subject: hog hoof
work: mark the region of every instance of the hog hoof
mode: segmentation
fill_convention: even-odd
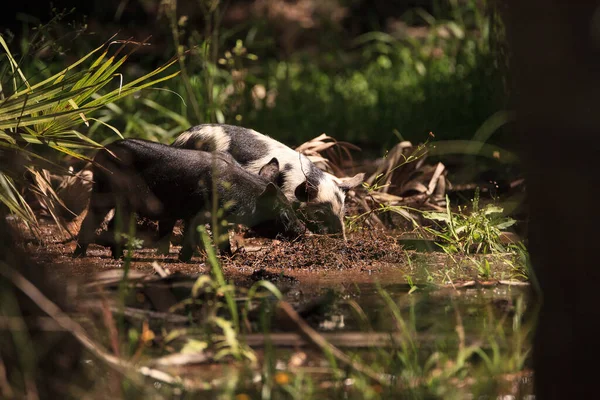
[[[156,253],[157,255],[161,255],[166,256],[164,255],[169,255],[170,251],[170,245],[168,244],[166,245],[161,245],[157,248]]]
[[[72,258],[81,258],[85,256],[86,254],[86,247],[78,245],[76,245],[75,249],[72,255]]]
[[[190,262],[191,259],[193,254],[193,250],[191,249],[183,249],[180,251],[179,258],[178,256],[179,261],[187,263]]]
[[[110,249],[111,251],[111,255],[113,259],[117,260],[123,257],[123,252],[118,250],[120,249],[119,248],[115,246],[111,246]]]

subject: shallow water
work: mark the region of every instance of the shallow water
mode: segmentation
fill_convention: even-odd
[[[461,319],[465,328],[476,333],[477,329],[493,321],[510,318],[515,314],[517,303],[521,301],[526,304],[530,287],[502,285],[489,288],[431,289],[426,286],[421,286],[409,295],[410,286],[406,284],[394,284],[386,285],[367,283],[360,283],[341,287],[333,287],[329,289],[321,289],[321,295],[325,297],[324,302],[328,308],[327,315],[330,323],[322,322],[318,327],[323,330],[355,330],[364,328],[348,303],[355,302],[364,312],[367,317],[368,327],[377,331],[388,331],[396,329],[396,325],[384,301],[384,292],[391,298],[405,319],[413,315],[419,331],[424,330],[440,335],[453,334],[457,321],[457,317]],[[290,300],[297,304],[314,300],[314,293],[304,296],[301,291],[292,289],[287,295]],[[331,293],[328,299],[326,292]]]
[[[530,345],[530,333],[535,310],[529,299],[529,287],[498,284],[498,280],[511,278],[512,268],[508,265],[494,264],[488,282],[476,283],[479,274],[469,259],[450,259],[444,254],[406,251],[395,245],[393,239],[376,237],[369,241],[357,236],[346,244],[324,238],[317,238],[294,244],[269,242],[254,252],[249,245],[246,252],[231,260],[222,259],[224,274],[239,287],[249,287],[259,279],[269,279],[284,292],[285,297],[311,326],[348,354],[357,353],[368,364],[390,375],[402,377],[409,373],[422,379],[428,379],[427,385],[436,387],[451,386],[458,396],[426,392],[425,398],[482,398],[531,399],[532,377],[527,358]],[[91,248],[89,257],[75,260],[71,258],[73,244],[61,240],[52,227],[48,227],[49,244],[45,246],[32,246],[32,252],[40,261],[52,264],[58,278],[76,276],[82,285],[90,281],[101,270],[123,271],[124,260],[112,260],[102,247]],[[195,257],[194,262],[187,264],[177,262],[177,250],[174,246],[169,256],[157,257],[152,248],[136,251],[130,265],[130,274],[154,275],[153,261],[172,273],[180,272],[176,289],[172,280],[159,289],[165,309],[189,296],[196,276],[208,274],[210,268],[203,257]],[[327,359],[305,343],[298,346],[288,345],[274,350],[278,365],[287,365],[290,358],[299,353],[306,352],[310,361],[300,367],[304,373],[311,374],[311,368],[328,368]],[[184,376],[196,381],[208,381],[210,376],[223,379],[222,369],[229,369],[240,375],[240,368],[233,363],[215,363],[201,365],[187,365],[173,372],[176,376]],[[383,334],[394,338],[395,342],[386,345],[358,348],[335,334],[356,333],[360,335]],[[462,361],[471,366],[468,371],[452,374],[441,384],[436,383],[435,374],[444,374],[460,362],[460,353],[472,347],[482,351],[471,354]],[[412,371],[397,366],[407,341],[414,348]],[[165,321],[154,319],[149,326],[160,336],[175,328]],[[148,355],[154,357],[179,352],[177,345],[167,350],[157,345]],[[318,384],[336,382],[329,374],[326,379],[317,374],[313,377]],[[270,329],[274,334],[296,332],[274,324]],[[130,303],[130,307],[157,307],[146,304]],[[256,321],[253,332],[264,332]],[[267,353],[258,345],[259,359]],[[416,290],[408,282],[411,278],[417,283]],[[472,286],[460,288],[471,280]],[[266,271],[264,277],[256,271]]]
[[[311,326],[321,333],[328,341],[349,355],[395,379],[409,398],[476,399],[534,399],[532,373],[528,365],[527,355],[530,347],[531,321],[535,311],[528,300],[530,288],[502,285],[490,288],[432,289],[424,286],[409,294],[410,286],[405,284],[382,285],[369,283],[343,284],[338,284],[311,290],[300,283],[286,292],[286,297]],[[285,343],[291,329],[272,325],[270,337],[276,345],[270,350],[259,345],[255,348],[260,359],[275,361],[276,370],[293,377],[300,372],[311,377],[313,384],[322,387],[341,383],[322,371],[328,371],[329,363],[322,353],[306,342],[301,346],[302,337]],[[220,365],[189,365],[176,371],[179,375],[195,379],[201,376],[207,380],[225,379],[230,374],[238,379],[246,373],[230,364]],[[363,398],[362,389],[355,388],[353,379],[343,379],[345,398]],[[339,388],[324,392],[318,398],[340,398]],[[397,388],[384,390],[381,394],[382,398],[398,398]],[[239,390],[253,398],[258,386],[242,386]],[[362,339],[377,336],[384,339],[376,345],[364,345]],[[297,368],[290,367],[291,360],[299,356],[305,357],[307,361]],[[261,336],[263,331],[257,326],[255,335]],[[471,348],[481,349],[481,353],[469,352]],[[469,366],[464,368],[457,365],[462,362]],[[406,389],[407,382],[416,385]],[[260,375],[252,375],[255,382]],[[405,365],[406,358],[413,360]]]
[[[405,284],[390,284],[386,285],[361,283],[329,288],[329,296],[323,295],[324,307],[318,308],[319,313],[306,316],[307,321],[324,335],[348,332],[384,332],[395,333],[415,347],[415,357],[425,364],[437,353],[456,361],[460,351],[471,346],[480,348],[490,359],[489,364],[479,356],[469,358],[470,363],[481,366],[482,376],[464,376],[465,381],[474,388],[463,391],[456,397],[448,394],[449,398],[479,398],[533,399],[533,381],[528,358],[535,308],[530,300],[530,288],[526,286],[499,285],[491,288],[436,289],[421,286],[409,295],[410,286]],[[292,290],[288,295],[300,305],[303,301],[302,296]],[[392,354],[403,343],[402,339],[396,339],[396,346],[387,347]],[[496,381],[482,389],[481,384],[489,379]],[[381,351],[374,348],[368,351]],[[324,294],[328,289],[321,289]],[[311,301],[312,296],[305,301]]]

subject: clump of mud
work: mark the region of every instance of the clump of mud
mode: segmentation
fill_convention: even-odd
[[[261,251],[250,252],[243,250],[227,263],[233,266],[254,268],[266,265],[271,267],[290,268],[294,269],[298,268],[311,269],[315,268],[324,269],[341,269],[372,266],[373,262],[398,263],[404,259],[404,253],[402,248],[393,237],[387,235],[382,231],[372,231],[352,234],[347,241],[336,238],[324,236],[311,236],[295,242],[286,242],[274,241]]]

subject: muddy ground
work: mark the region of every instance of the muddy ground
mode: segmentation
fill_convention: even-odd
[[[469,282],[491,283],[514,278],[514,267],[509,256],[486,256],[492,266],[492,275],[484,280],[479,276],[475,261],[481,257],[449,256],[439,251],[419,251],[411,250],[414,244],[410,238],[415,235],[382,230],[364,229],[348,234],[347,242],[340,238],[315,235],[292,242],[242,236],[238,233],[232,237],[233,249],[237,249],[232,257],[219,257],[226,278],[245,286],[263,278],[285,286],[298,286],[304,289],[317,290],[321,288],[367,283],[406,284],[408,279],[418,284],[459,285]],[[122,269],[125,263],[125,259],[114,260],[107,247],[91,245],[85,258],[71,258],[76,243],[69,239],[49,219],[41,219],[41,236],[43,243],[39,243],[21,227],[25,246],[34,259],[50,266],[58,279],[85,281],[91,278],[97,273],[113,269]],[[209,266],[204,251],[197,252],[189,263],[182,263],[177,258],[180,248],[176,243],[171,245],[170,254],[165,256],[157,255],[152,244],[133,251],[130,264],[131,270],[146,273],[155,273],[154,262],[168,272],[195,275],[209,273]],[[426,240],[429,250],[436,250],[437,246]],[[178,243],[177,231],[173,242]]]

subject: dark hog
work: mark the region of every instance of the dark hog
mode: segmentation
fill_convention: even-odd
[[[94,241],[95,231],[111,209],[121,210],[122,220],[127,222],[133,213],[159,222],[159,252],[168,253],[170,236],[177,220],[184,219],[184,242],[179,257],[186,262],[191,258],[197,239],[194,234],[196,225],[211,222],[210,211],[216,194],[219,209],[225,210],[223,216],[228,222],[242,224],[251,228],[260,235],[268,237],[281,236],[294,239],[305,232],[305,227],[297,218],[290,203],[277,186],[272,181],[280,171],[277,159],[273,158],[263,165],[258,174],[252,174],[240,167],[229,155],[176,148],[158,143],[141,140],[121,140],[106,146],[106,151],[97,152],[93,169],[94,181],[87,215],[83,222],[78,238],[74,256],[85,255],[88,245]],[[119,257],[119,242],[109,243],[114,258]]]
[[[293,203],[298,215],[312,232],[341,234],[345,237],[344,219],[345,213],[344,207],[346,191],[359,185],[363,180],[365,174],[358,174],[351,178],[339,179],[322,171],[304,155],[267,136],[250,129],[225,124],[204,124],[193,127],[179,135],[172,146],[197,150],[227,152],[247,170],[257,175],[262,166],[275,156],[282,167],[275,179],[275,183],[280,187],[287,198]]]

